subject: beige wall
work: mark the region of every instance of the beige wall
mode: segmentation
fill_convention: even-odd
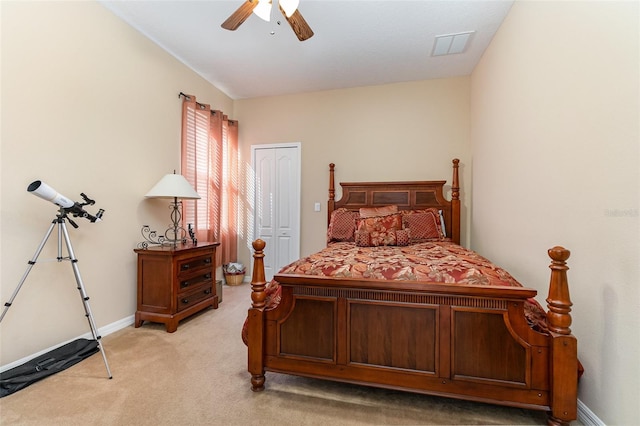
[[[451,161],[455,156],[461,159],[461,180],[463,203],[463,243],[467,238],[466,211],[470,199],[469,134],[469,77],[456,78],[358,88],[236,101],[234,115],[240,122],[241,162],[245,171],[251,168],[251,145],[274,143],[300,142],[302,146],[301,255],[310,254],[326,245],[326,204],[328,197],[328,163],[336,163],[336,183],[373,180],[420,180],[445,179],[451,181]],[[243,226],[239,252],[241,261],[249,264],[251,252],[249,248],[253,237],[251,226],[251,192],[245,191]],[[313,202],[321,202],[322,212],[313,212]],[[246,173],[244,179],[252,179]]]
[[[586,370],[579,386],[579,397],[605,424],[635,424],[640,418],[640,371],[638,359],[640,352],[640,292],[639,173],[639,2],[541,2],[517,1],[473,74],[471,80],[473,171],[472,247],[504,266],[525,284],[539,290],[539,300],[544,303],[549,275],[546,250],[555,245],[563,245],[571,250],[569,278],[573,303],[573,332],[577,336],[579,356]]]
[[[106,209],[103,222],[94,224],[78,218],[79,229],[68,228],[97,325],[101,327],[134,315],[136,301],[136,258],[133,250],[140,239],[140,227],[146,223],[164,231],[170,220],[166,202],[144,200],[144,194],[165,174],[179,169],[180,109],[179,91],[196,93],[205,101],[225,111],[232,111],[231,100],[96,2],[13,2],[1,1],[2,95],[0,227],[1,231],[0,278],[2,304],[9,299],[57,211],[54,205],[27,193],[26,188],[33,180],[41,179],[71,199],[80,201],[80,191],[97,200],[95,206],[86,209],[94,213],[100,208]],[[43,262],[57,255],[57,240],[54,233],[0,326],[0,366],[86,333],[89,329],[69,262]]]
[[[637,355],[640,351],[638,244],[638,114],[638,2],[517,2],[471,78],[459,78],[332,91],[234,102],[94,2],[0,2],[2,71],[0,177],[0,280],[2,303],[9,298],[56,212],[54,206],[25,192],[28,183],[41,178],[73,200],[84,191],[106,210],[103,222],[94,225],[79,219],[80,229],[69,229],[98,327],[130,317],[135,309],[135,246],[143,223],[163,230],[168,221],[166,205],[144,200],[143,195],[163,174],[179,168],[179,122],[179,91],[189,92],[240,120],[241,159],[246,172],[252,144],[302,142],[302,255],[324,246],[328,162],[336,162],[338,181],[450,178],[450,159],[462,159],[463,241],[508,269],[525,284],[539,290],[541,302],[546,295],[548,276],[546,249],[560,243],[572,250],[570,277],[574,307],[573,329],[579,340],[579,355],[587,370],[580,384],[580,399],[608,424],[629,424],[640,416],[635,398],[640,394]],[[88,332],[69,263],[38,262],[0,327],[0,366]],[[246,186],[240,260],[249,262],[251,201]],[[55,243],[51,241],[39,259],[55,256]],[[312,210],[316,200],[323,205],[320,214]]]

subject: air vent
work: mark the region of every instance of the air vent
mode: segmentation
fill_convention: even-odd
[[[464,52],[471,38],[475,31],[471,31],[467,32],[464,32],[453,34],[442,35],[436,36],[434,46],[432,53],[432,56],[439,56],[451,54],[455,54]]]

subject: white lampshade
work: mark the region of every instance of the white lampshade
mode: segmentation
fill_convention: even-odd
[[[201,198],[188,182],[181,174],[166,174],[145,196],[149,198],[170,198],[193,199],[199,199]]]
[[[291,15],[295,12],[298,7],[299,3],[299,0],[279,0],[280,7],[284,10],[286,17],[291,17]]]
[[[272,8],[272,0],[259,0],[257,6],[253,9],[253,13],[262,19],[268,22],[270,21],[270,17]]]

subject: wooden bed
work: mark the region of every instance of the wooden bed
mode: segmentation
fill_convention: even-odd
[[[546,322],[547,332],[536,331],[525,321],[525,302],[536,295],[536,290],[524,287],[501,287],[436,283],[421,281],[393,281],[278,274],[273,278],[280,284],[281,298],[276,307],[268,306],[268,287],[265,279],[263,258],[265,242],[257,240],[252,244],[255,250],[251,300],[246,326],[248,361],[252,390],[264,390],[265,371],[284,373],[518,407],[548,411],[548,424],[567,424],[577,418],[577,389],[578,377],[577,340],[571,333],[571,305],[566,274],[569,251],[559,246],[549,250],[551,275],[547,304]],[[329,219],[334,210],[340,208],[355,210],[365,207],[395,204],[401,209],[410,210],[434,207],[442,210],[449,236],[456,244],[460,243],[460,212],[458,162],[454,159],[450,201],[444,198],[445,181],[342,183],[342,198],[335,201],[334,164],[330,164],[329,203]]]

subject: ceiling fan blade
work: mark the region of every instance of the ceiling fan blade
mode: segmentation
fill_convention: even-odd
[[[280,10],[293,30],[299,40],[302,41],[306,40],[312,37],[314,33],[297,8],[292,15],[288,18],[282,7],[280,5]]]
[[[222,23],[221,27],[228,30],[236,30],[251,14],[257,5],[259,0],[246,0],[226,21]]]

